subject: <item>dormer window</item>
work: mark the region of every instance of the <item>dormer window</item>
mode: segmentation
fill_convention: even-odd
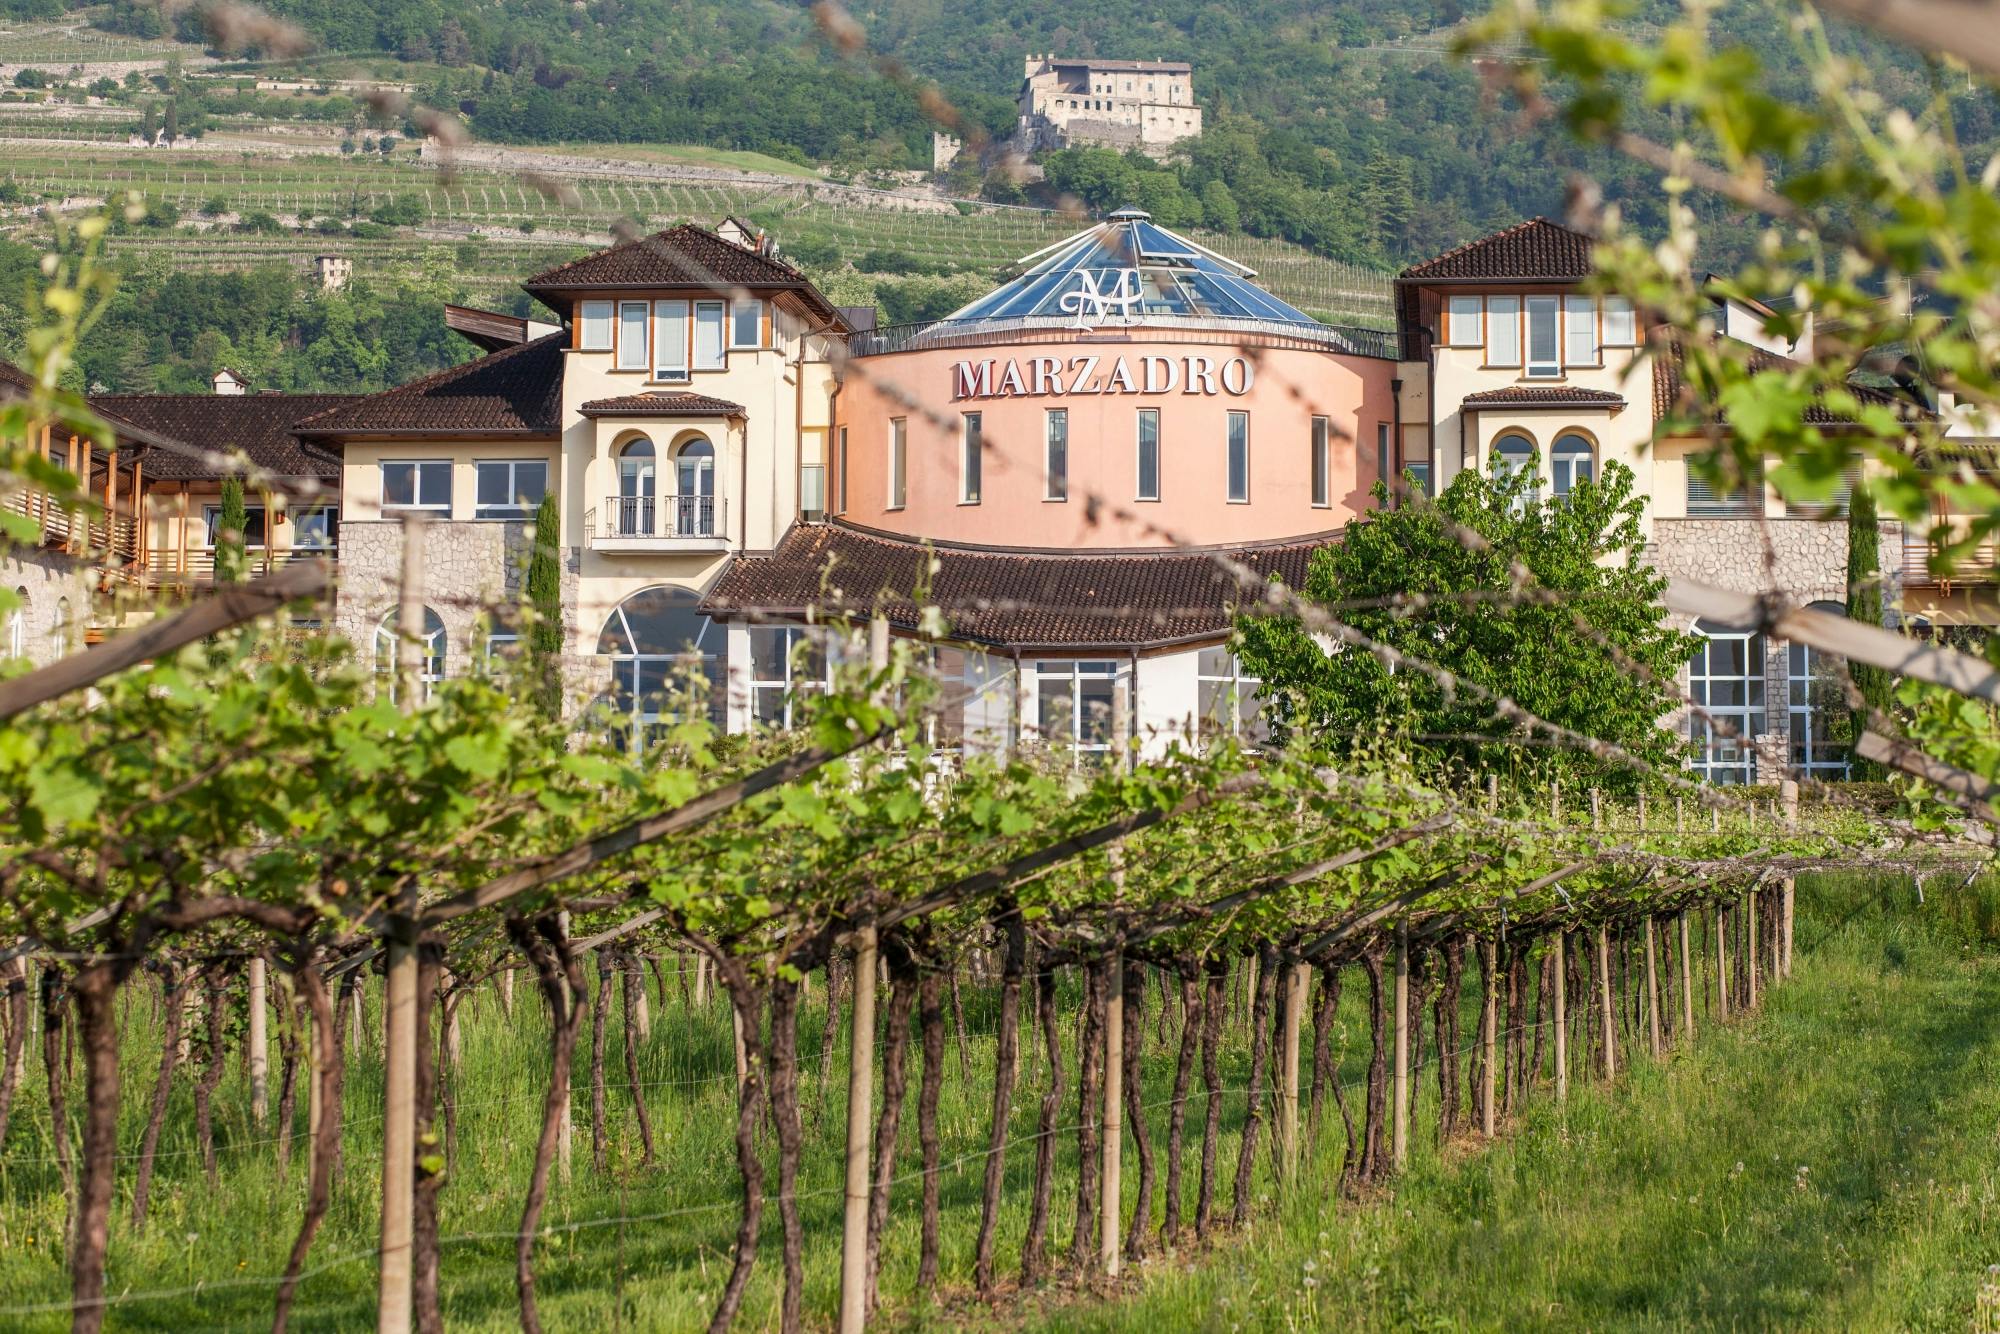
[[[610,351],[613,343],[613,302],[592,300],[582,302],[578,345],[581,350],[592,351]]]
[[[1559,299],[1552,295],[1527,297],[1525,302],[1527,330],[1527,375],[1539,378],[1559,378],[1562,372],[1559,327]]]

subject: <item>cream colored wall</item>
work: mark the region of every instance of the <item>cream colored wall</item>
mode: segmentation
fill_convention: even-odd
[[[1676,519],[1687,517],[1686,492],[1689,457],[1707,452],[1713,444],[1702,437],[1664,438],[1652,445],[1650,479],[1652,493],[1650,513],[1654,518]],[[1765,484],[1764,515],[1773,518],[1789,517],[1790,513],[1784,500],[1775,487]],[[1649,474],[1641,472],[1642,480]]]
[[[368,521],[396,517],[396,511],[383,513],[380,464],[391,461],[423,461],[443,459],[453,462],[451,520],[473,521],[477,506],[475,463],[484,460],[513,459],[539,459],[555,463],[556,449],[550,441],[499,438],[485,441],[422,441],[350,443],[344,447],[341,492],[341,520]]]
[[[165,553],[205,551],[204,507],[221,504],[220,482],[201,482],[148,484],[144,507],[144,548],[160,559]],[[267,550],[276,556],[286,554],[294,547],[295,513],[333,502],[319,499],[287,499],[280,494],[246,491],[246,505],[265,507],[267,518]]]

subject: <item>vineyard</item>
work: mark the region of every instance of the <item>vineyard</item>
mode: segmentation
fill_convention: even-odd
[[[482,299],[513,291],[521,277],[605,245],[614,225],[629,219],[653,230],[687,218],[710,226],[730,215],[754,218],[784,243],[806,237],[834,242],[851,263],[872,251],[897,251],[927,268],[989,275],[1074,232],[1082,224],[1066,215],[1026,209],[973,208],[965,214],[899,197],[800,181],[735,183],[704,167],[694,179],[675,181],[584,175],[563,177],[568,192],[558,198],[514,171],[464,169],[448,178],[405,157],[384,161],[179,151],[146,153],[107,147],[0,141],[6,147],[0,181],[12,182],[28,197],[74,207],[135,191],[178,209],[189,244],[163,247],[145,233],[113,238],[111,252],[207,271],[281,262],[304,271],[313,255],[333,248],[356,259],[358,268],[419,261],[426,248],[471,241],[479,250],[460,271]],[[1266,238],[1197,234],[1199,239],[1259,270],[1260,282],[1280,297],[1329,321],[1385,326],[1389,317],[1388,276],[1313,254],[1295,245]],[[369,239],[300,229],[317,219],[347,220],[403,200],[416,201],[428,222]],[[220,201],[231,218],[266,212],[287,225],[275,234],[247,234],[202,218],[212,201]]]
[[[325,573],[294,565],[265,593],[197,605],[152,635],[145,665],[102,649],[1,686],[9,914],[5,1216],[10,1321],[356,1324],[375,1301],[389,1327],[514,1319],[530,1330],[595,1320],[861,1328],[875,1315],[1121,1269],[1248,1225],[1321,1166],[1355,1193],[1395,1180],[1416,1147],[1490,1141],[1532,1109],[1620,1079],[1761,1005],[1794,971],[1796,879],[1824,871],[1960,879],[1973,862],[1957,842],[1889,836],[1880,814],[1853,799],[1716,791],[1530,717],[1524,726],[1625,768],[1614,790],[1515,789],[1494,775],[1427,776],[1387,753],[1356,766],[1301,745],[1251,754],[1226,743],[1141,761],[1120,731],[1105,765],[1030,744],[989,757],[936,751],[924,741],[955,688],[880,620],[851,642],[805,733],[729,741],[689,711],[643,756],[610,746],[532,708],[533,678],[499,671],[441,681],[420,704],[412,637],[393,685],[351,666],[341,645],[251,628],[202,644],[218,625],[309,590]],[[97,707],[68,710],[55,692],[93,679]],[[422,589],[421,559],[405,558],[406,619]]]

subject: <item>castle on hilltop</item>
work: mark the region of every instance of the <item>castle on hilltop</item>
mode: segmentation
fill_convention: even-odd
[[[1024,151],[1058,149],[1075,145],[1096,145],[1122,149],[1135,148],[1162,157],[1175,143],[1202,133],[1202,110],[1195,104],[1190,65],[1184,62],[1060,59],[1051,54],[1027,56],[1019,98],[1018,145]]]

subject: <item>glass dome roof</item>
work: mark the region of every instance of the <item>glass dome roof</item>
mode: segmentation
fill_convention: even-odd
[[[1318,321],[1251,283],[1254,271],[1153,223],[1146,212],[1128,207],[1112,214],[1101,224],[1021,260],[1019,276],[946,317],[940,324],[953,325],[971,321],[1028,320],[1087,328],[1185,320],[1251,320],[1323,328]]]

